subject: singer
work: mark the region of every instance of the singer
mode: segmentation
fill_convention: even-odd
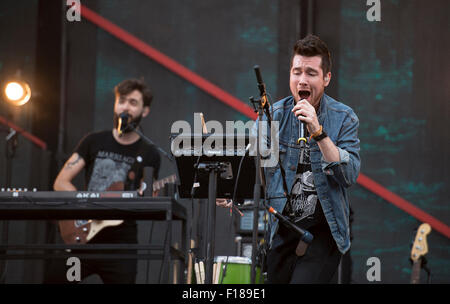
[[[143,81],[134,79],[129,79],[121,82],[114,88],[115,98],[113,115],[114,129],[89,134],[82,139],[69,159],[59,173],[54,183],[54,191],[77,191],[72,181],[84,168],[87,188],[88,191],[112,191],[137,190],[143,177],[143,167],[153,167],[154,179],[157,179],[160,163],[160,156],[158,150],[153,146],[146,143],[130,126],[138,127],[142,118],[148,116],[153,95]],[[91,260],[87,259],[82,261],[81,274],[83,278],[93,274],[98,274],[105,283],[118,283],[135,284],[137,269],[136,260]],[[126,220],[120,225],[106,228],[99,232],[89,243],[137,243],[137,226],[136,221]],[[67,283],[66,274],[67,268],[63,259],[55,259],[46,272],[45,283]],[[135,253],[132,249],[130,253]]]
[[[296,256],[296,248],[299,242],[299,235],[277,222],[272,216],[270,222],[270,246],[267,256],[267,270],[269,283],[329,283],[336,271],[342,255],[348,251],[350,246],[348,187],[355,183],[360,169],[358,129],[359,124],[357,116],[351,108],[335,100],[324,93],[331,80],[331,56],[325,43],[316,36],[310,35],[296,42],[291,59],[290,80],[290,90],[292,95],[272,104],[273,120],[280,122],[279,139],[280,162],[286,173],[286,185],[282,181],[281,167],[265,168],[266,187],[268,203],[298,226],[309,231],[315,237],[303,256]],[[270,134],[262,134],[261,140],[270,142]],[[256,137],[258,123],[251,132]],[[267,117],[263,116],[263,121],[267,121]],[[271,146],[269,143],[263,147]]]

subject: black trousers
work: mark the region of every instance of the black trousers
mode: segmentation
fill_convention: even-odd
[[[267,258],[267,262],[268,282],[272,284],[326,284],[330,282],[336,272],[341,258],[341,254],[338,250],[327,223],[307,229],[313,234],[314,239],[302,257],[299,257],[294,253],[299,241],[299,236],[281,224],[273,239],[271,248],[268,253]]]
[[[85,278],[93,274],[99,275],[104,284],[134,284],[136,280],[137,268],[137,259],[80,259],[80,266],[81,281]],[[113,244],[124,243],[137,244],[137,227],[135,225],[127,225],[123,224],[116,227],[108,227],[101,231],[90,243],[101,244]],[[66,276],[67,272],[71,266],[66,266],[66,259],[56,259],[51,261],[45,272],[44,281],[45,284],[52,284],[79,283],[77,282],[69,282]],[[136,254],[136,250],[122,250],[118,251],[106,250],[97,250],[95,254],[119,253]],[[77,254],[86,253],[93,253],[93,251],[72,250],[73,257],[77,257]]]

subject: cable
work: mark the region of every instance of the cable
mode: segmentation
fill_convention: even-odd
[[[228,264],[228,260],[229,256],[227,254],[226,259],[224,265],[222,267],[223,271],[222,276],[220,283],[222,286],[223,282],[223,281],[226,275],[227,266]],[[220,271],[219,269],[218,271]]]
[[[244,154],[241,158],[238,168],[237,176],[235,182],[232,199],[232,207],[234,206],[234,202],[236,198],[236,193],[239,179],[242,165],[247,152],[250,147],[250,144],[249,144],[244,152]]]
[[[230,210],[230,214],[231,214],[230,218],[230,222],[229,231],[232,231],[232,227],[234,216],[233,209],[235,206],[234,204],[236,197],[237,188],[243,161],[249,148],[250,148],[250,144],[249,144],[244,152],[244,154],[241,158],[238,168],[238,170],[235,182],[233,193]],[[224,270],[221,280],[221,285],[226,274],[226,272],[228,261],[228,254],[226,260],[222,267]],[[220,268],[219,270],[215,270],[220,272]]]
[[[158,281],[161,282],[161,278],[164,267],[164,258],[163,261],[161,264],[159,276]],[[167,227],[165,235],[164,241],[163,243],[165,247],[166,245],[166,244],[168,236],[169,229]],[[170,243],[169,246],[169,255],[171,254],[170,251]],[[169,271],[170,273],[170,269],[169,267]]]
[[[149,282],[150,263],[150,260],[147,260],[147,265],[146,280],[146,284],[150,283]],[[150,244],[152,239],[152,235],[153,231],[154,223],[153,221],[150,221],[151,226],[149,236],[148,244]]]
[[[200,161],[201,155],[199,155],[194,166],[194,178],[192,187],[191,192],[191,219],[189,225],[189,244],[187,244],[188,248],[188,253],[191,253],[195,255],[194,251],[193,253],[193,248],[191,248],[192,232],[193,228],[194,216],[194,198],[196,187],[195,187],[197,182],[198,174],[198,168],[197,170]],[[197,241],[196,246],[198,246],[198,242]],[[195,262],[195,260],[193,257],[193,262]],[[198,235],[198,230],[197,233]]]
[[[2,238],[2,243],[8,243],[9,227],[9,221],[3,221]],[[0,283],[5,283],[8,266],[8,260],[5,260],[4,263],[3,268],[4,268],[2,273],[0,276]],[[7,251],[7,249],[6,248],[5,251],[5,255]]]
[[[264,210],[263,218],[265,219],[267,214],[267,221],[264,220],[264,232],[263,230],[264,238],[264,242],[261,256],[260,275],[260,282],[264,283],[264,278],[263,273],[265,266],[268,247],[268,246],[270,239],[270,234],[268,237],[268,222],[270,219],[270,214],[266,212],[268,211],[265,209]],[[264,188],[264,200],[263,204],[266,205],[267,197],[267,193]]]

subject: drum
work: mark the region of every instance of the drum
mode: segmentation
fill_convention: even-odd
[[[218,280],[217,284],[251,284],[251,259],[247,257],[225,256],[218,256],[214,258],[215,265],[220,265],[220,271]],[[257,264],[256,271],[255,284],[262,284],[262,281],[260,268]]]

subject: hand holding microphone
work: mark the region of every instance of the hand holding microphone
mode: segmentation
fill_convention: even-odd
[[[320,125],[318,119],[315,108],[305,99],[302,99],[297,102],[294,106],[292,110],[295,116],[299,119],[301,123],[305,124],[310,134],[312,134],[316,132],[320,129]]]

